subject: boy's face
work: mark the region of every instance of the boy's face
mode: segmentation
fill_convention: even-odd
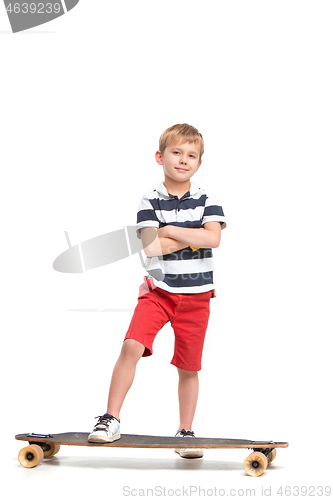
[[[168,178],[180,183],[188,181],[197,171],[202,162],[199,161],[200,153],[200,146],[199,142],[195,143],[178,143],[167,147],[162,155],[159,150],[156,152],[155,157],[158,164],[163,166],[166,181]]]

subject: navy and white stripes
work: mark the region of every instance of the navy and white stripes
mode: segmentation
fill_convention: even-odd
[[[215,221],[223,224],[225,220],[223,210],[214,197],[209,196],[206,191],[191,183],[190,191],[181,198],[168,193],[162,182],[157,189],[145,195],[139,205],[137,217],[137,227],[138,231],[146,227],[153,227],[160,228],[169,224],[176,226],[190,228],[202,228],[206,222]],[[163,281],[157,281],[154,277],[154,284],[158,287],[173,293],[199,293],[208,291],[213,289],[213,268],[212,249],[208,248],[193,251],[189,246],[185,249],[155,258],[147,258],[147,268],[160,266],[165,276]]]

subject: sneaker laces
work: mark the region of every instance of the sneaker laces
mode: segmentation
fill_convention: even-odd
[[[179,433],[181,437],[189,436],[191,437],[195,437],[194,434],[194,432],[190,430],[181,429],[177,434]]]
[[[108,428],[111,422],[115,417],[111,416],[110,417],[105,415],[101,416],[94,417],[99,419],[94,428],[94,431],[108,431]]]

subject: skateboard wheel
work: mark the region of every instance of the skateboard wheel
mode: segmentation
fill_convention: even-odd
[[[261,475],[265,470],[268,464],[268,461],[266,456],[261,452],[254,452],[247,457],[244,462],[244,469],[248,475],[252,476],[253,477],[257,477]]]
[[[269,454],[267,458],[268,458],[268,465],[270,465],[275,458],[277,453],[276,449],[273,449]]]
[[[30,445],[20,450],[18,455],[18,459],[21,465],[26,468],[30,468],[34,467],[43,461],[44,455],[43,451],[41,447],[37,445]]]
[[[44,451],[44,458],[46,458],[47,459],[52,457],[59,452],[60,448],[60,445],[56,444],[50,444],[49,447],[50,448],[46,451]]]

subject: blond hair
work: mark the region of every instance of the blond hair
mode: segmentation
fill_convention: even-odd
[[[177,124],[170,127],[161,134],[159,141],[159,150],[162,155],[167,147],[179,142],[182,144],[187,142],[192,143],[199,143],[200,145],[199,162],[204,152],[204,141],[202,136],[196,128],[185,123],[183,124]]]

